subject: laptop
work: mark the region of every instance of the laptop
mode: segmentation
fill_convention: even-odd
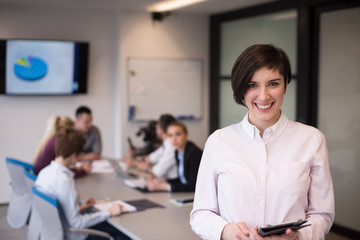
[[[130,177],[130,175],[124,170],[123,169],[120,165],[121,162],[115,160],[109,159],[108,160],[108,161],[116,173],[117,175],[118,176],[123,179],[129,179]]]
[[[139,177],[148,178],[153,176],[151,173],[145,172],[138,169],[134,167],[128,167],[126,163],[122,161],[119,161],[111,159],[107,159],[114,170],[120,178],[124,179],[128,179],[132,177]]]
[[[108,160],[110,164],[114,169],[114,170],[118,176],[124,180],[124,184],[129,187],[135,189],[139,190],[143,192],[147,192],[146,182],[146,178],[150,177],[153,175],[149,173],[146,173],[137,169],[132,168],[128,168],[127,164],[121,161],[119,161],[108,159]],[[135,175],[135,178],[131,177]]]

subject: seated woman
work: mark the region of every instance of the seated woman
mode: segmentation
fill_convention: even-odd
[[[53,116],[49,118],[47,124],[47,128],[44,135],[37,148],[34,155],[33,159],[34,171],[36,175],[45,167],[49,165],[51,161],[55,159],[55,136],[57,131],[61,128],[65,128],[70,129],[74,128],[74,123],[71,119],[66,116],[59,117],[57,116]],[[82,176],[91,171],[91,167],[88,163],[84,163],[78,168],[71,168],[75,173],[75,177]]]
[[[90,227],[99,230],[106,231],[116,239],[129,239],[128,237],[105,221],[112,216],[120,215],[122,211],[121,205],[115,204],[105,211],[100,211],[93,213],[86,214],[80,213],[83,211],[94,205],[96,201],[93,197],[88,197],[81,205],[75,187],[74,178],[74,173],[68,168],[75,164],[79,159],[85,143],[85,137],[78,130],[61,128],[57,131],[55,142],[56,147],[55,151],[56,155],[55,160],[51,162],[51,164],[41,170],[36,180],[35,185],[39,190],[56,198],[60,204],[63,213],[62,217],[64,218],[66,239],[76,239],[80,240],[85,239],[94,239],[92,235],[87,238],[86,234],[77,232],[71,232],[69,228],[86,228]]]
[[[178,171],[178,178],[165,181],[161,180],[157,178],[151,178],[147,180],[147,187],[149,191],[160,191],[183,192],[190,192],[195,190],[196,180],[202,154],[202,150],[198,148],[195,144],[188,140],[187,129],[185,125],[181,122],[176,121],[169,125],[167,132],[168,137],[171,143],[176,150],[175,155]]]
[[[124,161],[131,167],[134,167],[140,170],[153,175],[159,178],[167,180],[177,178],[177,170],[175,157],[174,152],[174,148],[170,142],[168,138],[167,133],[168,126],[177,120],[171,115],[169,114],[162,114],[156,124],[156,134],[158,138],[162,140],[162,145],[157,149],[151,153],[147,156],[143,157],[138,157],[134,160],[125,156],[123,156]]]

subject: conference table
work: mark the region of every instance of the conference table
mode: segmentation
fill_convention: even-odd
[[[110,218],[108,222],[133,239],[151,240],[155,239],[160,240],[164,239],[181,240],[201,239],[196,234],[192,232],[189,222],[189,216],[192,206],[186,206],[179,207],[174,205],[169,202],[170,199],[187,198],[191,198],[195,195],[192,193],[174,193],[164,192],[144,193],[126,186],[121,178],[114,172],[108,173],[90,174],[75,180],[75,185],[82,199],[92,195],[96,199],[108,198],[114,200],[130,201],[135,200],[146,199],[165,207],[163,208],[151,208],[141,211],[128,213],[124,213],[119,216]]]

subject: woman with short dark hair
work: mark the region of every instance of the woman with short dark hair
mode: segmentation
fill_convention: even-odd
[[[272,45],[257,44],[249,47],[239,56],[234,65],[231,78],[235,102],[247,106],[248,112],[241,122],[216,131],[207,140],[200,166],[196,186],[194,205],[191,215],[190,223],[194,232],[204,239],[264,239],[257,233],[259,226],[271,224],[277,224],[305,219],[311,225],[295,232],[288,228],[282,235],[269,237],[265,239],[324,239],[334,220],[334,192],[329,167],[328,154],[325,137],[318,129],[288,119],[281,109],[286,90],[291,78],[290,63],[284,51]]]

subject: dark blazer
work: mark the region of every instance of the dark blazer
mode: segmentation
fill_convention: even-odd
[[[195,191],[195,187],[197,178],[198,171],[202,155],[202,150],[198,148],[195,144],[190,141],[188,141],[185,148],[184,155],[184,175],[187,181],[187,184],[182,184],[179,177],[175,179],[170,180],[166,181],[171,185],[171,191],[174,192],[190,192]],[[179,167],[178,151],[175,151],[175,155],[177,166]]]

